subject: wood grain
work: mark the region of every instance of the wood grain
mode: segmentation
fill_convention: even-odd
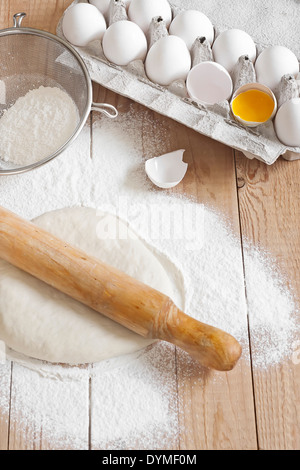
[[[244,158],[243,154],[237,153],[236,159],[238,177],[246,183],[239,191],[241,225],[243,237],[251,241],[255,245],[267,250],[276,260],[281,272],[286,276],[287,286],[293,290],[297,302],[300,297],[300,230],[299,226],[300,206],[300,161],[288,162],[280,159],[271,168],[256,160],[251,161]],[[255,361],[253,371],[259,447],[266,450],[287,449],[300,449],[300,364],[293,364],[291,356],[283,363],[264,371],[255,368]],[[247,289],[247,261],[245,267]],[[251,347],[256,348],[254,339]],[[250,334],[251,332],[251,316],[250,318]],[[299,332],[300,330],[300,316],[299,318]]]
[[[300,254],[299,220],[300,216],[299,203],[300,162],[277,161],[271,168],[257,161],[250,161],[237,152],[235,163],[232,150],[183,127],[179,124],[156,114],[99,86],[94,86],[94,101],[107,101],[117,106],[121,113],[131,110],[142,122],[144,135],[161,127],[168,137],[162,147],[161,142],[154,143],[151,149],[147,148],[145,139],[145,155],[149,157],[180,148],[186,148],[185,160],[190,164],[189,170],[182,184],[170,191],[194,197],[199,201],[209,205],[230,219],[235,233],[249,239],[255,244],[268,249],[276,259],[281,269],[288,276],[288,284],[294,289],[295,295],[299,300],[300,288],[299,272]],[[239,366],[232,372],[225,375],[209,373],[177,352],[173,357],[177,373],[179,421],[181,431],[179,441],[170,442],[168,448],[181,449],[252,449],[258,446],[262,449],[300,449],[300,365],[292,362],[291,358],[281,365],[264,372],[260,371],[253,366],[253,384],[250,364],[251,356],[247,347]],[[43,2],[36,0],[0,0],[0,28],[12,26],[12,15],[22,10],[28,13],[23,25],[55,32],[58,19],[72,0],[50,0]],[[65,441],[54,444],[44,437],[42,417],[36,417],[35,422],[40,424],[33,430],[19,429],[24,418],[17,413],[24,397],[17,395],[13,386],[10,433],[8,437],[8,418],[2,407],[0,422],[0,448],[6,449],[9,440],[11,449],[24,448],[43,448],[68,447]],[[10,369],[0,384],[1,402],[10,403]],[[241,264],[241,282],[243,282],[243,268]]]
[[[179,449],[179,424],[172,410],[177,408],[177,392],[175,347],[161,342],[149,346],[143,360],[144,373],[152,378],[147,387],[147,392],[152,389],[155,394],[165,394],[165,403],[168,408],[164,412],[164,416],[169,416],[172,421],[172,430],[167,421],[158,428],[153,422],[152,414],[153,410],[149,404],[150,397],[146,397],[141,391],[143,384],[137,386],[133,397],[130,375],[132,378],[132,367],[127,367],[127,363],[123,363],[123,369],[120,375],[118,386],[114,384],[112,388],[114,408],[107,406],[107,401],[111,402],[109,383],[118,379],[117,373],[107,374],[106,378],[101,374],[96,374],[91,377],[91,450],[106,450],[115,449],[130,450],[134,449],[145,450],[175,450]],[[135,424],[131,425],[131,415],[136,420],[136,412],[133,411],[135,406],[144,410],[141,422],[149,422],[149,427],[142,428],[138,426],[138,431]],[[128,421],[125,428],[124,416],[128,417]],[[103,421],[99,423],[99,416],[103,417]],[[134,360],[131,356],[132,364],[134,368]],[[119,414],[122,414],[119,425]],[[111,436],[111,443],[108,437]],[[123,388],[123,393],[119,392]]]
[[[67,391],[68,381],[63,385],[59,379],[47,378],[38,370],[33,370],[32,365],[28,367],[14,363],[13,368],[12,393],[11,400],[10,423],[9,450],[88,450],[89,446],[89,375],[88,370],[83,380],[82,376],[80,381],[75,379],[72,384],[72,397]],[[64,435],[65,426],[60,424],[67,420],[69,414],[76,415],[78,435]],[[39,389],[38,403],[33,402],[30,393],[31,388]],[[55,422],[52,416],[55,409]],[[72,374],[72,368],[69,368],[69,374]],[[29,388],[25,382],[31,383]]]
[[[1,0],[0,5],[0,29],[14,26],[13,25],[13,14],[20,12],[25,12],[26,16],[22,23],[22,26],[45,30],[55,34],[57,24],[63,12],[72,2],[72,0],[53,0],[40,2],[40,0]]]
[[[227,374],[226,378],[217,373],[209,374],[194,364],[194,372],[185,373],[189,368],[183,359],[183,354],[178,353],[178,366],[179,398],[182,405],[180,416],[182,423],[182,428],[187,430],[182,437],[181,449],[255,449],[257,445],[256,436],[251,370],[249,360],[249,351],[245,347],[244,358],[232,373]],[[189,156],[190,171],[184,182],[185,192],[198,201],[213,208],[230,219],[233,230],[238,237],[240,232],[235,169],[233,151],[224,145],[202,136],[191,130],[177,127],[178,134],[184,138],[183,148],[187,148]],[[241,251],[240,268],[240,282],[242,287],[244,281],[243,274],[242,253]],[[247,319],[244,313],[244,329],[247,337]]]
[[[176,357],[178,389],[178,402],[180,429],[179,449],[210,449],[214,448],[235,449],[241,448],[252,449],[257,447],[251,372],[249,357],[249,351],[245,348],[243,359],[233,371],[223,376],[216,373],[210,373],[178,351]],[[187,149],[184,158],[189,164],[189,170],[182,184],[169,192],[177,192],[214,207],[232,218],[234,231],[239,235],[239,219],[233,150],[198,134],[125,98],[120,97],[98,85],[94,85],[94,100],[107,102],[117,106],[121,114],[132,113],[137,116],[137,126],[143,125],[145,159],[180,148]],[[160,135],[167,134],[164,142],[159,138],[159,144],[148,154],[149,135],[154,135],[160,128]],[[240,278],[241,286],[244,282],[243,275],[242,254],[241,252]],[[94,122],[103,119],[94,114]],[[247,337],[247,319],[245,315],[245,333]]]
[[[6,450],[8,446],[9,427],[9,423],[10,413],[9,414],[10,406],[10,397],[11,375],[11,363],[3,363],[4,359],[1,355],[0,368],[0,450]]]

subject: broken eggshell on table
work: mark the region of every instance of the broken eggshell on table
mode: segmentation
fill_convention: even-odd
[[[152,182],[154,184],[160,188],[164,189],[168,189],[174,187],[180,183],[183,179],[186,173],[188,168],[188,164],[183,161],[183,155],[186,150],[183,149],[172,152],[156,157],[150,159],[146,161],[145,166],[145,170],[147,175]]]
[[[150,80],[145,71],[145,62],[141,59],[134,60],[127,65],[120,67],[108,61],[103,53],[101,41],[94,41],[83,49],[83,55],[87,54],[91,60],[96,59],[100,67],[102,61],[116,70],[116,81],[122,80],[122,72],[125,72],[124,79],[128,88],[127,78],[131,80],[146,84],[143,88],[143,95],[138,98],[133,98],[151,108],[150,98],[155,89],[161,93],[161,102],[166,101],[163,108],[159,107],[159,112],[169,115],[168,107],[174,102],[174,107],[179,99],[186,103],[185,110],[187,116],[174,115],[170,113],[171,117],[209,136],[241,150],[249,158],[258,158],[270,164],[276,160],[260,158],[260,155],[250,151],[265,147],[267,154],[273,148],[280,149],[280,153],[286,152],[286,159],[294,159],[300,157],[297,153],[298,148],[282,146],[277,136],[272,122],[260,125],[258,131],[243,133],[246,126],[236,120],[230,109],[230,97],[214,104],[208,104],[189,95],[187,87],[186,77],[181,76],[170,84],[162,85]],[[211,60],[217,62],[212,52],[212,48],[219,49],[222,37],[227,37],[225,42],[231,39],[231,35],[243,35],[243,49],[234,52],[238,54],[244,52],[244,56],[240,56],[237,62],[230,72],[233,84],[233,93],[239,86],[256,82],[256,74],[253,68],[254,56],[259,56],[265,47],[254,43],[250,36],[240,30],[234,30],[222,36],[223,31],[214,27],[215,39],[212,46],[208,40],[201,44],[199,40],[203,38],[200,31],[191,48],[190,53],[192,60],[191,68],[202,62]],[[149,51],[153,45],[163,37],[170,35],[171,25],[168,29],[168,23],[161,17],[154,17],[146,34]],[[111,0],[109,12],[106,16],[108,20],[108,25],[121,20],[128,20],[128,3],[121,0]],[[200,114],[198,123],[196,122],[193,110],[189,114],[188,105],[199,108]],[[172,6],[173,21],[185,10]],[[287,99],[281,92],[275,94],[278,102],[283,103]],[[229,134],[229,144],[222,136],[225,129]],[[252,69],[246,66],[248,59],[252,64]],[[164,91],[170,91],[172,96],[164,95]],[[122,90],[117,87],[116,91],[122,94]],[[131,93],[127,91],[125,95],[131,97]],[[138,4],[143,0],[134,0]],[[253,44],[257,50],[254,54]],[[98,83],[103,83],[101,78]],[[202,124],[206,126],[202,130]],[[193,118],[193,122],[188,121]],[[97,66],[95,62],[95,71]],[[222,131],[222,135],[218,134]]]

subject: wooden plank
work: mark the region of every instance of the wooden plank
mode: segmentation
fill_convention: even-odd
[[[1,17],[1,28],[13,26],[13,14],[20,12],[25,12],[27,16],[22,22],[22,26],[45,30],[56,34],[56,26],[64,11],[72,2],[72,0],[53,0],[41,3],[41,0],[5,0],[1,2],[1,6],[0,13],[5,13]]]
[[[179,417],[181,433],[177,449],[239,449],[255,449],[257,445],[251,372],[249,358],[249,351],[245,348],[244,357],[235,370],[228,374],[208,373],[194,363],[189,363],[189,374],[186,373],[186,360],[180,353],[177,357],[177,372]],[[117,106],[121,114],[129,111],[136,115],[139,122],[136,132],[141,132],[141,139],[145,139],[145,148],[149,151],[145,138],[159,130],[162,135],[164,130],[168,136],[163,143],[161,138],[151,151],[151,155],[145,154],[147,158],[180,148],[186,148],[185,160],[191,166],[182,184],[171,191],[180,193],[216,208],[232,219],[234,232],[240,234],[233,151],[223,145],[206,138],[169,119],[161,116],[123,97],[119,97],[95,84],[94,89],[94,101],[113,103]],[[241,286],[244,285],[242,258],[241,252],[240,277]],[[247,337],[247,319],[245,314],[245,334]],[[142,130],[140,125],[143,121]]]
[[[2,0],[0,3],[0,29],[3,29],[9,27],[10,23],[12,26],[12,18],[10,21],[9,16],[9,14],[10,0]]]
[[[48,449],[81,448],[88,448],[89,404],[89,382],[88,377],[78,388],[78,393],[74,400],[73,412],[78,414],[79,420],[82,419],[82,432],[79,446],[76,440],[70,443],[66,436],[61,436],[60,442],[55,442],[51,433],[51,425],[56,425],[50,421],[51,409],[56,410],[56,417],[59,416],[58,408],[63,421],[65,417],[63,387],[61,389],[61,396],[51,396],[51,403],[46,402],[42,411],[38,403],[35,410],[34,404],[30,402],[30,396],[26,395],[26,380],[32,385],[40,386],[41,400],[49,395],[47,389],[51,386],[55,389],[54,382],[42,380],[37,371],[26,370],[18,364],[14,364],[12,379],[12,398],[9,443],[9,449]],[[12,27],[13,23],[13,14],[25,11],[27,15],[21,25],[45,30],[55,33],[58,20],[72,0],[53,0],[41,3],[37,0],[5,0],[0,2],[0,28]],[[0,448],[7,448],[8,438],[8,432],[7,428],[8,418],[3,412],[7,408],[3,406],[0,421]],[[7,401],[9,400],[10,380],[10,370],[4,375],[0,375],[1,403],[5,392]],[[89,147],[86,154],[90,153]],[[23,388],[21,384],[25,380]]]
[[[89,446],[89,372],[82,370],[82,376],[78,379],[76,368],[65,368],[60,377],[51,376],[51,366],[41,364],[40,368],[34,367],[30,364],[24,366],[15,362],[13,366],[9,446],[9,450],[87,450]],[[70,391],[70,381],[72,381],[72,395]],[[74,429],[70,429],[70,423],[74,423]],[[69,379],[65,376],[68,371]],[[37,401],[37,390],[39,396]],[[32,390],[36,391],[32,395]]]
[[[8,450],[9,421],[10,397],[11,373],[11,363],[4,361],[3,349],[2,348],[3,343],[0,340],[0,450]]]
[[[239,195],[242,235],[255,245],[267,250],[274,256],[283,274],[287,277],[289,286],[293,289],[296,299],[300,299],[300,232],[299,228],[300,202],[299,194],[300,186],[300,161],[290,162],[279,159],[271,168],[256,160],[250,161],[238,152],[236,156],[238,177],[242,183]],[[290,357],[281,364],[273,366],[266,371],[262,371],[254,366],[254,379],[259,448],[267,450],[294,450],[300,448],[300,368],[299,361],[294,357]],[[247,261],[245,265],[247,288]],[[299,335],[297,344],[299,349]],[[254,341],[252,347],[256,346]]]
[[[120,115],[125,114],[129,112],[133,115],[138,115],[137,119],[141,119],[143,124],[137,132],[145,132],[148,136],[153,131],[154,121],[152,124],[152,112],[126,98],[115,94],[94,83],[93,86],[93,98],[94,102],[102,102],[109,103],[117,107]],[[116,448],[118,442],[114,441],[110,442],[105,438],[105,446],[103,443],[103,437],[104,427],[95,420],[97,416],[105,416],[109,420],[109,416],[105,415],[107,411],[105,402],[99,404],[99,400],[94,400],[93,397],[101,395],[103,385],[101,377],[96,376],[91,378],[91,449],[94,450]],[[165,436],[160,433],[160,440],[149,430],[147,430],[147,438],[141,434],[128,436],[119,442],[123,449],[136,449],[147,450],[147,439],[150,439],[154,449],[159,450],[161,449],[170,450],[179,448],[178,433],[174,431],[174,437]],[[167,378],[166,388],[174,380],[175,382],[168,394],[168,400],[172,403],[176,403],[177,398],[176,393],[176,380],[175,347],[171,346],[168,349],[168,364],[164,373]],[[93,130],[95,122],[103,118],[96,112],[92,112],[92,158],[100,158],[95,147],[100,143],[95,139]],[[159,346],[154,346],[157,351],[157,361],[162,367],[166,360],[163,354],[163,349]],[[154,156],[158,154],[161,150],[160,142],[157,142],[151,150]],[[119,401],[123,397],[116,397],[116,408],[122,409]],[[124,417],[120,416],[121,423],[120,428],[125,427]],[[127,396],[124,405],[130,402]],[[124,393],[126,393],[126,383],[124,383]],[[123,415],[129,412],[126,408]],[[151,366],[149,365],[149,374],[151,371]],[[124,382],[124,375],[122,374],[122,379]],[[111,414],[115,417],[115,412]],[[128,372],[130,378],[130,369]]]
[[[70,387],[70,380],[63,380],[51,378],[51,368],[48,375],[39,371],[37,367],[33,370],[14,363],[13,367],[9,439],[9,450],[28,450],[39,449],[43,450],[66,449],[89,449],[89,378],[88,374],[78,381],[75,377]],[[81,134],[78,138],[82,151],[82,159],[87,161],[90,157],[90,139]],[[76,424],[78,435],[74,435],[73,429],[69,429],[72,422]],[[39,398],[35,403],[32,399],[32,390],[36,391],[34,392],[35,401],[39,390]],[[72,389],[72,396],[70,396],[70,388]],[[44,366],[40,362],[41,370]],[[66,150],[66,154],[71,151]]]
[[[108,371],[105,363],[96,365],[97,371],[91,378],[91,450],[130,450],[134,449],[143,450],[178,450],[178,418],[175,410],[177,399],[176,374],[174,347],[160,343],[149,347],[145,353],[141,351],[141,357],[128,356],[123,358],[123,364],[119,362]],[[162,402],[165,406],[163,411],[161,408]],[[159,407],[155,406],[158,399]]]
[[[195,363],[192,369],[186,365],[183,357],[178,359],[179,398],[183,411],[180,416],[181,425],[186,431],[182,436],[181,449],[255,449],[257,445],[252,385],[251,370],[249,362],[249,349],[244,347],[243,358],[235,369],[228,374],[212,373],[199,368]],[[189,129],[176,126],[175,134],[180,136],[181,147],[187,149],[187,156],[190,170],[184,181],[184,192],[199,202],[215,209],[222,214],[229,217],[232,229],[238,238],[240,234],[239,217],[236,189],[236,179],[233,152],[230,148],[204,137]],[[241,251],[240,268],[240,282],[242,288],[244,281]],[[247,337],[247,318],[245,312],[244,321],[245,334]]]
[[[1,364],[1,360],[0,363],[0,429],[0,450],[8,450],[9,423],[10,392],[11,376],[11,364]],[[12,19],[9,18],[9,14],[10,0],[4,0],[0,2],[0,29],[4,29],[12,24]],[[1,347],[1,341],[0,344]]]

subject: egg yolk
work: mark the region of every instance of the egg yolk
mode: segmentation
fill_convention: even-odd
[[[267,121],[271,116],[274,109],[274,101],[271,96],[266,93],[259,90],[249,90],[239,94],[232,102],[232,110],[234,115],[245,121],[252,122],[259,122],[261,123]]]

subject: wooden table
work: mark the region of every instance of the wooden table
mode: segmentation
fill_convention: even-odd
[[[174,145],[173,149],[160,148],[161,154],[179,147],[187,149],[186,156],[190,169],[180,190],[213,207],[231,219],[235,232],[241,239],[241,256],[245,237],[257,246],[265,248],[275,256],[281,269],[287,276],[296,293],[300,295],[300,196],[300,161],[290,162],[279,159],[271,168],[256,160],[249,160],[240,153],[169,120],[168,127]],[[177,369],[178,393],[182,409],[180,415],[186,430],[172,447],[178,449],[300,449],[300,366],[289,360],[267,371],[256,368],[250,353],[239,364],[234,371],[227,374],[227,380],[207,380],[195,382],[195,377],[186,377],[178,364]],[[12,14],[24,10],[28,15],[22,24],[54,32],[59,19],[71,0],[50,0],[43,2],[36,0],[1,0],[0,5],[0,28],[12,26]],[[0,414],[0,449],[16,449],[49,448],[41,437],[33,444],[30,436],[24,439],[16,428],[9,426],[9,420]],[[94,89],[95,101],[105,101],[116,105],[122,113],[130,106],[140,113],[147,111],[142,107],[95,84]],[[9,397],[14,377],[10,373],[8,383],[2,384],[0,393],[7,393],[11,408],[16,397]],[[160,121],[163,117],[152,112],[152,120]],[[247,264],[244,270],[247,274]],[[245,281],[247,290],[247,275]]]

